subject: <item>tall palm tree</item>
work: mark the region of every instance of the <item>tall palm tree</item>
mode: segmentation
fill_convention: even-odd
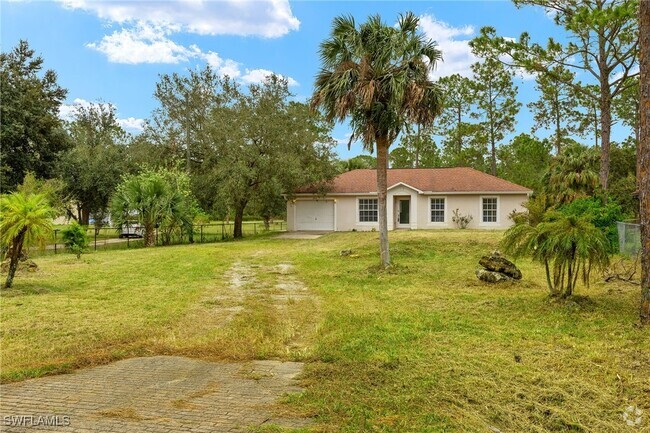
[[[8,273],[4,288],[11,288],[24,245],[36,243],[43,245],[52,229],[52,220],[54,212],[50,206],[44,194],[27,194],[17,192],[0,197],[0,242],[2,246],[8,248],[7,254],[10,259]]]
[[[388,244],[386,203],[387,191],[388,149],[407,124],[416,124],[424,127],[432,125],[442,108],[441,91],[428,76],[442,56],[434,41],[428,40],[418,30],[419,18],[410,12],[400,16],[396,27],[383,24],[379,15],[369,17],[366,23],[357,26],[352,16],[342,16],[334,19],[331,34],[320,46],[322,68],[316,78],[312,107],[322,109],[328,120],[343,121],[349,117],[353,135],[351,140],[360,139],[366,149],[372,152],[376,145],[377,155],[377,184],[381,263],[385,268],[391,264]]]

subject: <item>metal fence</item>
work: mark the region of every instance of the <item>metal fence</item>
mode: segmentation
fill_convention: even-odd
[[[171,231],[166,231],[162,229],[156,229],[155,240],[155,245],[174,245],[196,243],[210,243],[230,240],[234,239],[234,223],[218,223],[200,224],[194,225],[192,231],[178,229]],[[90,225],[86,230],[90,241],[89,249],[95,251],[113,249],[139,248],[144,246],[144,240],[139,237],[121,237],[121,229],[113,227],[104,227],[96,228]],[[262,222],[242,222],[242,233],[244,237],[248,237],[271,232],[278,232],[286,230],[286,221],[276,221],[267,225]],[[51,241],[44,250],[32,250],[29,254],[57,254],[66,251],[61,238],[61,229],[55,229]]]
[[[641,248],[641,235],[640,224],[625,222],[617,222],[618,237],[620,254],[624,255],[633,256],[637,255]]]

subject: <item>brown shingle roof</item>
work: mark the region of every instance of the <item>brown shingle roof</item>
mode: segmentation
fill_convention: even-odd
[[[400,183],[404,183],[423,192],[510,192],[531,193],[530,189],[468,167],[457,167],[453,168],[390,169],[388,169],[388,188]],[[330,185],[329,194],[361,193],[376,193],[376,169],[359,169],[344,173],[334,178]],[[297,193],[315,193],[314,188],[307,187],[297,191]]]

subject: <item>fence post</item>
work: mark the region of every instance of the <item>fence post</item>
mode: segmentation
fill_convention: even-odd
[[[225,238],[225,224],[226,223],[222,222],[222,240],[226,239]]]
[[[60,229],[55,229],[54,232],[54,249],[56,255],[57,253],[57,234],[59,230]]]
[[[256,223],[254,223],[254,233],[256,236],[257,232],[256,227]]]
[[[94,230],[94,250],[97,251],[97,230]]]
[[[201,224],[200,227],[200,243],[203,243],[203,224]]]

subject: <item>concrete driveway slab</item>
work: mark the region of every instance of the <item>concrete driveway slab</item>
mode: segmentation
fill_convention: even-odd
[[[310,424],[308,419],[273,418],[272,406],[283,394],[301,392],[295,380],[302,370],[303,363],[267,360],[235,363],[215,363],[174,356],[156,356],[129,359],[106,365],[78,371],[72,374],[54,376],[0,385],[0,430],[4,432],[148,432],[235,432],[246,431],[252,426],[273,425],[298,428]]]

